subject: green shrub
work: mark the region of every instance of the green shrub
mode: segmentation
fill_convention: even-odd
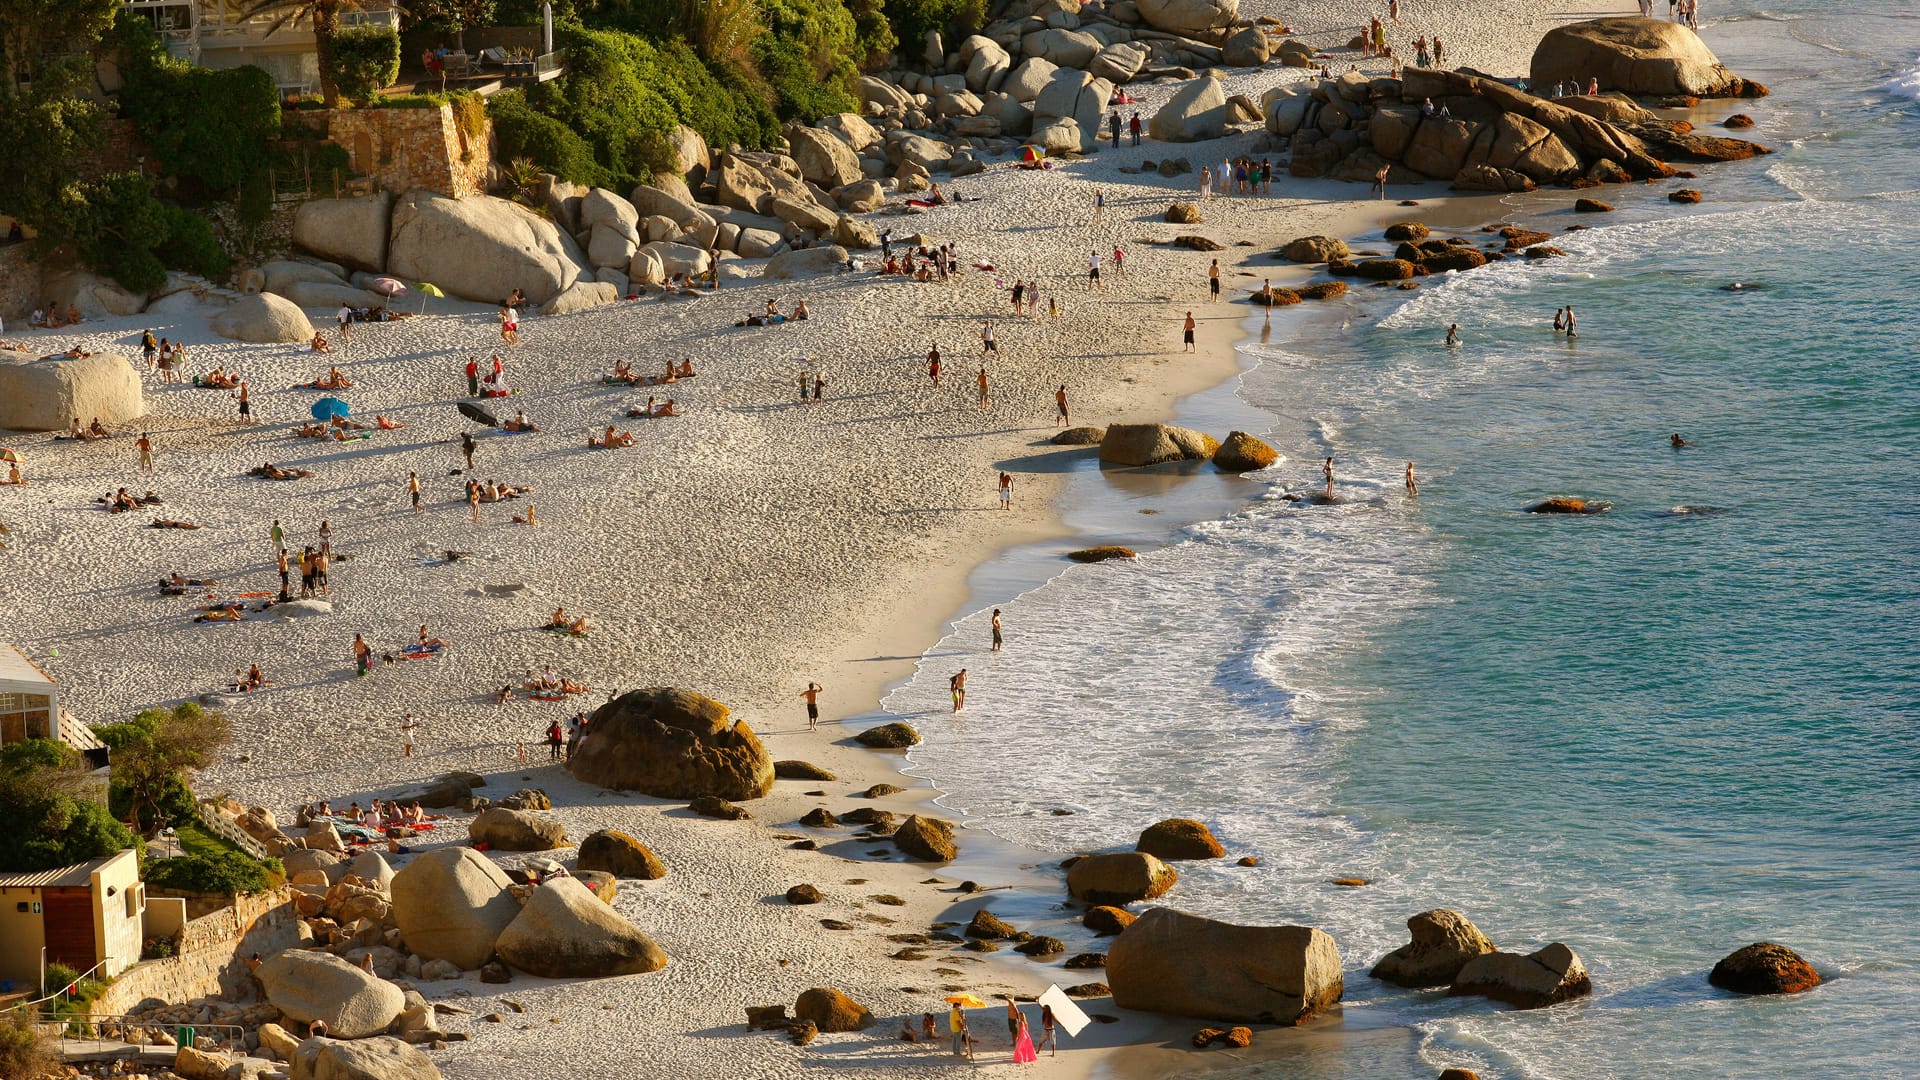
[[[169,206],[166,210],[169,226],[167,239],[156,249],[155,254],[166,266],[185,270],[213,281],[225,280],[231,261],[215,236],[210,222],[198,213],[179,206]]]
[[[0,1014],[0,1077],[25,1079],[57,1074],[60,1059],[51,1037],[42,1032],[25,1010],[15,1009]]]
[[[973,33],[986,21],[986,0],[886,0],[885,13],[892,25],[900,48],[915,56],[919,55],[927,30],[941,30],[951,48],[960,37]]]
[[[364,25],[343,27],[332,34],[331,45],[335,82],[341,94],[357,104],[366,104],[397,79],[400,68],[400,40],[396,30],[387,26]]]
[[[157,860],[149,863],[144,877],[151,888],[183,892],[238,894],[256,894],[277,886],[284,877],[284,870],[276,858],[261,862],[239,851],[217,851]]]
[[[192,179],[220,197],[230,197],[245,180],[266,168],[265,146],[280,130],[279,94],[271,76],[256,66],[210,70],[170,57],[143,17],[124,12],[115,29],[125,83],[120,95],[121,107],[166,169],[176,176]]]
[[[488,102],[488,114],[492,119],[501,157],[509,160],[523,158],[536,163],[539,168],[577,184],[604,185],[605,171],[595,159],[594,148],[564,124],[531,108],[520,90],[509,90],[496,95]]]
[[[432,93],[419,94],[413,93],[382,95],[363,103],[363,107],[382,109],[436,109],[448,102],[447,95]]]
[[[67,965],[55,962],[46,964],[41,989],[41,996],[47,996],[64,991],[67,987],[75,985],[80,980],[80,972]]]
[[[810,123],[824,116],[855,110],[857,105],[842,78],[823,77],[814,70],[801,43],[793,39],[770,36],[761,40],[755,50],[756,67],[776,96],[775,111],[782,120],[796,119]]]

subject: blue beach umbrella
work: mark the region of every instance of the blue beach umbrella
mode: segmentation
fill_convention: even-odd
[[[340,399],[332,397],[326,397],[315,402],[311,409],[311,415],[317,420],[326,421],[338,417],[345,417],[350,415],[350,407],[348,403]]]

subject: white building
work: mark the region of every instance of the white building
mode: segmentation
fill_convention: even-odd
[[[272,11],[250,16],[246,13],[258,6],[258,0],[128,0],[128,9],[147,17],[175,56],[209,68],[230,68],[253,64],[267,71],[284,93],[308,94],[317,91],[319,80],[315,44],[310,21],[304,17],[289,20],[277,30],[272,27],[284,12]],[[400,29],[400,10],[373,1],[361,9],[340,11],[338,26],[382,25]]]

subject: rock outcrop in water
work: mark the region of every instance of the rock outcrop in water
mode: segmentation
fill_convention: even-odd
[[[1462,968],[1475,957],[1497,951],[1491,941],[1463,914],[1449,909],[1433,909],[1407,918],[1411,941],[1381,959],[1370,972],[1371,977],[1402,986],[1416,988],[1451,984]]]
[[[1146,912],[1115,939],[1106,955],[1107,980],[1117,1007],[1218,1021],[1297,1025],[1339,1001],[1343,993],[1341,965],[1334,939],[1319,930],[1297,926],[1242,926],[1199,917],[1163,907]]]
[[[1524,1009],[1545,1007],[1591,993],[1590,978],[1578,956],[1565,944],[1553,943],[1530,955],[1493,952],[1472,958],[1460,970],[1452,982],[1450,994],[1484,996]]]
[[[1817,986],[1823,981],[1813,967],[1791,949],[1772,943],[1756,943],[1738,950],[1716,964],[1709,975],[1710,985],[1741,994],[1760,995],[1801,993]]]
[[[1610,17],[1564,25],[1548,31],[1536,48],[1530,67],[1530,79],[1536,87],[1566,81],[1585,87],[1590,79],[1597,80],[1602,90],[1652,96],[1733,97],[1759,97],[1768,94],[1765,86],[1736,76],[1725,67],[1694,31],[1675,21],[1634,17]]]

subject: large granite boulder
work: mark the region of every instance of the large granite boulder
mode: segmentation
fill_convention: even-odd
[[[670,688],[633,690],[600,707],[592,716],[592,737],[584,741],[566,767],[579,779],[603,787],[637,791],[660,798],[718,797],[724,799],[754,799],[768,794],[774,782],[773,760],[745,721],[730,721],[728,707],[697,693]]]
[[[1108,426],[1100,445],[1100,458],[1103,462],[1131,466],[1141,466],[1181,460],[1209,460],[1219,446],[1218,441],[1204,433],[1164,424],[1116,424]]]
[[[1145,66],[1151,55],[1150,49],[1144,43],[1130,42],[1114,42],[1104,47],[1087,66],[1089,74],[1116,84],[1124,84],[1133,79]]]
[[[1351,254],[1348,246],[1341,238],[1319,235],[1295,238],[1280,249],[1280,257],[1290,262],[1303,263],[1323,263],[1346,258]]]
[[[296,246],[321,258],[355,270],[381,272],[386,268],[394,195],[381,192],[359,197],[309,200],[296,208],[292,230],[292,240]]]
[[[1217,32],[1235,23],[1239,15],[1238,0],[1137,0],[1137,10],[1142,19],[1156,29],[1188,37],[1204,39],[1217,36]]]
[[[0,365],[0,429],[44,431],[65,430],[75,417],[86,423],[96,416],[104,423],[113,424],[135,419],[145,413],[139,374],[126,357],[111,353],[97,353],[85,358],[56,357],[24,362],[12,360],[13,354],[1,354]]]
[[[535,812],[496,806],[482,811],[469,825],[469,837],[475,844],[485,844],[489,849],[505,851],[542,851],[557,848],[565,842],[564,828],[558,820]]]
[[[668,956],[652,939],[596,897],[591,890],[574,878],[562,877],[547,881],[534,890],[520,913],[498,937],[494,947],[502,960],[518,970],[546,978],[595,978],[651,972],[666,967]]]
[[[1212,1020],[1246,1023],[1300,1024],[1342,999],[1343,985],[1340,957],[1333,938],[1320,930],[1298,926],[1243,926],[1207,919],[1163,907],[1144,913],[1115,938],[1107,953],[1106,976],[1116,1007]]]
[[[837,245],[817,245],[806,249],[781,252],[769,260],[762,274],[763,279],[780,280],[837,272],[849,259],[846,249]]]
[[[53,310],[64,312],[70,307],[78,310],[83,320],[90,321],[138,314],[147,307],[147,294],[130,292],[110,278],[79,268],[67,268],[47,274],[44,284],[44,294]]]
[[[1001,91],[1019,103],[1031,105],[1057,72],[1058,66],[1047,60],[1037,57],[1029,57],[1011,71],[1001,87]]]
[[[1206,825],[1198,820],[1177,818],[1160,821],[1141,832],[1135,849],[1163,860],[1204,860],[1224,857],[1225,851]]]
[[[309,1038],[295,1047],[290,1057],[290,1080],[440,1080],[441,1074],[433,1061],[426,1053],[398,1038],[382,1036],[348,1041],[323,1037]],[[240,1076],[253,1075],[241,1070]]]
[[[1060,28],[1047,28],[1023,35],[1021,49],[1025,56],[1042,58],[1060,67],[1080,69],[1086,67],[1102,48],[1102,43],[1091,35],[1080,31]]]
[[[795,1017],[802,1021],[811,1021],[821,1032],[840,1033],[860,1031],[875,1024],[875,1019],[870,1011],[839,990],[825,987],[814,987],[800,994],[794,1008]]]
[[[424,958],[446,960],[465,970],[476,970],[492,956],[498,935],[520,914],[520,905],[508,891],[511,881],[501,869],[484,855],[469,848],[441,848],[416,856],[394,875],[390,888],[394,918],[408,949]]]
[[[1158,898],[1171,889],[1178,880],[1178,873],[1159,858],[1141,851],[1090,855],[1075,861],[1068,870],[1067,887],[1074,898],[1093,905],[1118,906]]]
[[[1263,29],[1258,26],[1246,26],[1229,35],[1223,47],[1223,61],[1227,66],[1242,67],[1257,67],[1265,64],[1271,56],[1271,45]]]
[[[675,223],[677,242],[684,242],[704,250],[712,244],[718,228],[717,220],[710,214],[696,206],[691,200],[659,187],[639,185],[632,190],[630,199],[642,219],[663,218]]]
[[[1463,967],[1473,958],[1498,951],[1488,938],[1461,913],[1447,909],[1433,909],[1407,918],[1412,941],[1383,957],[1370,972],[1371,977],[1406,987],[1422,987],[1450,985]]]
[[[858,154],[881,141],[881,133],[862,117],[854,113],[841,113],[822,118],[819,122],[819,127],[839,137]]]
[[[388,302],[388,297],[345,284],[314,281],[293,281],[267,291],[285,298],[304,310],[323,309],[330,314],[342,305],[356,308],[382,306]]]
[[[957,855],[957,848],[953,839],[955,826],[952,822],[911,814],[891,836],[896,845],[903,853],[916,860],[936,862],[949,862]]]
[[[255,343],[303,343],[311,340],[314,330],[304,311],[290,299],[270,293],[262,293],[237,298],[211,320],[211,328],[217,333],[232,340]]]
[[[1537,46],[1530,65],[1530,82],[1539,87],[1569,79],[1583,87],[1589,79],[1597,79],[1602,89],[1639,95],[1713,97],[1762,96],[1767,89],[1732,74],[1692,30],[1675,21],[1635,17],[1609,17],[1564,25],[1549,30]]]
[[[394,206],[386,266],[390,274],[407,280],[430,282],[454,297],[480,302],[495,303],[521,288],[533,304],[545,303],[591,272],[576,242],[551,222],[514,203],[486,195],[454,199],[417,189],[404,195]]]
[[[1709,975],[1710,985],[1737,993],[1755,995],[1800,993],[1818,986],[1822,980],[1813,967],[1791,949],[1773,943],[1756,943],[1740,949],[1717,963]]]
[[[825,130],[796,124],[788,127],[786,133],[791,155],[799,167],[804,179],[828,189],[860,181],[863,176],[856,151],[839,136]]]
[[[1150,120],[1149,131],[1153,138],[1165,142],[1187,142],[1218,138],[1224,133],[1228,115],[1226,97],[1218,80],[1202,77],[1186,82]]]
[[[402,989],[330,953],[304,949],[289,949],[266,959],[254,972],[271,1004],[287,1016],[305,1025],[317,1020],[325,1023],[329,1034],[339,1038],[359,1038],[384,1032],[405,1007]]]
[[[674,127],[668,138],[668,148],[670,152],[669,171],[684,179],[687,184],[700,185],[711,163],[711,151],[703,136],[697,131],[683,124]]]
[[[581,870],[605,871],[621,878],[653,880],[665,877],[666,870],[659,858],[646,846],[627,833],[611,829],[602,829],[588,836],[579,846],[576,866]]]
[[[1476,956],[1463,965],[1452,981],[1450,993],[1454,995],[1481,995],[1524,1009],[1545,1007],[1591,993],[1591,980],[1578,956],[1564,944],[1554,943],[1530,955],[1492,952]]]
[[[712,265],[712,257],[707,250],[684,243],[655,241],[645,245],[637,251],[629,270],[630,280],[653,284],[660,283],[654,279],[677,274],[700,276],[706,274]]]
[[[1008,52],[992,39],[974,35],[962,43],[961,54],[967,58],[965,76],[968,89],[977,94],[999,89],[1011,69],[1011,58]]]
[[[1257,437],[1241,431],[1233,431],[1223,442],[1211,459],[1214,466],[1226,472],[1238,473],[1266,468],[1279,459],[1279,454],[1274,448]]]

